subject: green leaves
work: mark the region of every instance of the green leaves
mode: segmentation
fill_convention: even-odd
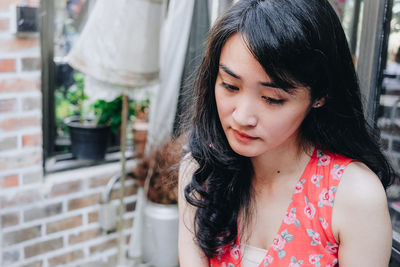
[[[110,125],[113,133],[117,133],[119,130],[121,124],[122,102],[122,96],[120,96],[115,99],[109,102],[107,102],[103,100],[97,100],[93,105],[94,112],[96,116],[96,121],[97,125]]]

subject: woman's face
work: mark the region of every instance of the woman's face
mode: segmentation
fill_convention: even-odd
[[[226,42],[221,52],[219,70],[215,86],[215,95],[219,118],[231,148],[238,154],[248,157],[256,157],[268,152],[291,144],[298,145],[299,128],[311,106],[310,101],[309,90],[304,87],[299,87],[288,93],[275,85],[259,63],[250,52],[240,34],[234,34]]]

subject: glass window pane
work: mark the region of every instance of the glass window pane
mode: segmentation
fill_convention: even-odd
[[[399,51],[400,43],[400,0],[393,0],[392,17],[390,23],[390,30],[388,38],[388,45],[387,49],[381,57],[388,60],[384,64],[382,87],[380,94],[379,107],[377,115],[377,124],[380,131],[380,138],[382,147],[388,157],[391,161],[397,176],[400,174],[400,55]],[[393,245],[398,251],[400,247],[400,185],[396,183],[387,190],[393,229]],[[400,264],[400,260],[396,263],[391,263],[391,266],[399,266],[394,264]],[[392,255],[392,262],[395,261]]]

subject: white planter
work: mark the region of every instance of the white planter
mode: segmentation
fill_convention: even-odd
[[[144,225],[143,248],[143,260],[153,266],[162,267],[178,267],[178,209],[177,205],[168,205],[152,203],[148,201],[145,206],[144,211]]]

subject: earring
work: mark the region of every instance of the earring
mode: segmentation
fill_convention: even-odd
[[[318,108],[321,107],[321,103],[320,102],[316,102],[313,106],[314,108]]]

